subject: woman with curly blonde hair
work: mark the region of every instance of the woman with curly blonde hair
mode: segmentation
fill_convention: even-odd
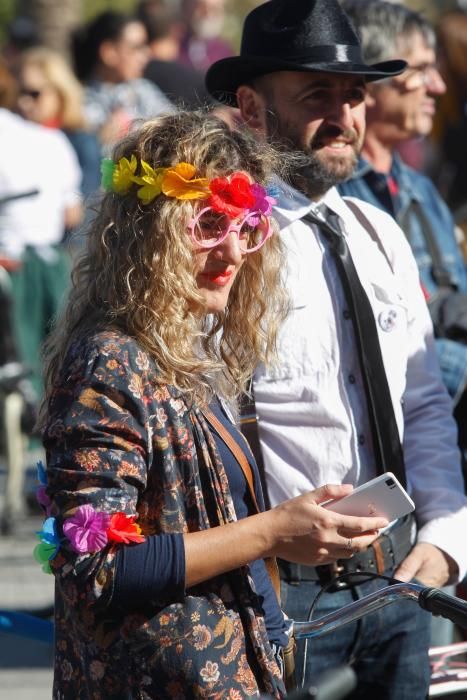
[[[275,334],[286,308],[280,282],[282,259],[271,213],[274,193],[266,187],[279,158],[269,147],[203,113],[179,113],[148,122],[117,146],[112,161],[104,162],[103,181],[108,190],[89,234],[88,248],[77,267],[66,313],[48,343],[47,403],[43,427],[48,469],[41,469],[40,499],[48,514],[35,555],[56,577],[56,635],[54,698],[65,700],[140,698],[249,698],[266,691],[278,699],[285,694],[279,667],[280,651],[287,641],[284,619],[268,571],[274,572],[271,556],[315,564],[335,555],[350,556],[347,543],[355,528],[335,536],[335,542],[311,552],[309,533],[315,528],[319,497],[344,495],[346,487],[325,487],[265,512],[257,469],[253,457],[231,419],[229,407],[243,389],[257,362],[273,358]],[[337,530],[353,521],[372,529],[379,522],[335,516]]]
[[[264,360],[271,356],[278,323],[284,312],[284,293],[279,282],[280,266],[278,237],[272,236],[265,248],[242,258],[238,273],[216,283],[196,277],[195,270],[210,247],[193,256],[186,223],[206,200],[174,197],[158,197],[147,207],[131,188],[123,197],[110,192],[104,199],[89,236],[88,248],[74,271],[75,283],[70,298],[65,325],[59,324],[49,347],[57,349],[66,345],[85,328],[107,327],[109,322],[129,332],[156,359],[163,381],[192,396],[205,400],[215,385],[227,397],[238,396],[259,359]],[[218,173],[244,169],[249,157],[250,139],[226,130],[221,122],[202,113],[198,116],[187,114],[150,122],[121,142],[115,151],[115,161],[136,155],[140,161],[151,163],[188,162],[205,178],[212,179]],[[247,172],[260,183],[278,162],[277,154],[264,146],[257,151]],[[63,349],[51,362],[51,369],[63,360]],[[213,248],[208,258],[219,257],[217,248]],[[238,155],[231,152],[237,143]]]

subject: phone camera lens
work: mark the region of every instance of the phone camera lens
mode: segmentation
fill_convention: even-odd
[[[395,483],[393,479],[391,478],[387,478],[385,481],[386,484],[391,488],[395,486]]]

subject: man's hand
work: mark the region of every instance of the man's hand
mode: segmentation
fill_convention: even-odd
[[[404,582],[408,582],[415,578],[425,585],[432,587],[440,587],[444,585],[449,581],[455,578],[458,571],[457,565],[450,556],[432,544],[426,543],[417,544],[395,572],[394,577]]]

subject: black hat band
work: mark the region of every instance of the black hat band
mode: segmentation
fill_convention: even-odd
[[[276,60],[288,61],[306,64],[316,62],[321,63],[325,62],[330,63],[364,63],[360,47],[354,45],[338,44],[332,45],[324,45],[311,47],[304,53],[287,53],[287,55],[282,55],[276,54]],[[241,58],[245,59],[250,58],[246,52]],[[254,55],[250,54],[250,57],[254,59]]]

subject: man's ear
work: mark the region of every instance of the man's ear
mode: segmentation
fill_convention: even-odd
[[[236,95],[239,108],[243,119],[251,128],[265,131],[265,105],[264,98],[250,86],[242,85],[238,89]]]

